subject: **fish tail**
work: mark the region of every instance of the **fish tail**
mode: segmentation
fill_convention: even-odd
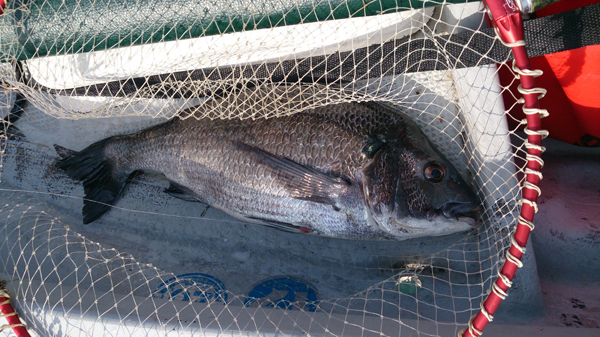
[[[112,137],[100,141],[93,144],[81,151],[58,161],[57,166],[65,171],[69,177],[79,180],[83,182],[85,195],[84,199],[83,214],[84,218],[83,223],[88,224],[94,221],[106,213],[117,200],[127,181],[129,173],[115,168],[114,160],[106,156],[105,152],[105,148]]]

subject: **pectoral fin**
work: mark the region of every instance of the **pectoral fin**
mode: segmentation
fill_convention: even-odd
[[[258,162],[268,167],[279,182],[289,190],[290,196],[297,199],[332,205],[336,210],[339,209],[338,200],[341,191],[351,184],[343,179],[300,164],[286,158],[282,158],[271,154],[258,148],[242,143],[236,143],[239,149],[252,153]]]

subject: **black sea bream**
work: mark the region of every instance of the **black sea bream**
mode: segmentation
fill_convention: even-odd
[[[475,225],[475,219],[461,215],[474,211],[478,204],[476,196],[454,167],[436,150],[416,124],[407,117],[375,103],[344,103],[320,107],[284,117],[254,120],[182,119],[178,118],[133,134],[108,138],[93,144],[75,155],[62,159],[58,164],[70,177],[83,181],[85,195],[83,211],[85,224],[100,218],[114,204],[131,174],[138,170],[163,173],[172,184],[167,191],[175,195],[186,195],[220,209],[237,218],[266,225],[334,237],[360,239],[389,239],[400,240],[417,237],[442,235],[469,230]]]

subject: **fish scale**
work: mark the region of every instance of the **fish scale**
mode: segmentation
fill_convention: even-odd
[[[401,239],[431,235],[441,235],[471,229],[472,222],[441,214],[442,207],[452,213],[454,205],[462,205],[461,210],[474,209],[478,203],[474,194],[450,163],[435,150],[417,126],[405,116],[375,103],[340,103],[316,108],[284,117],[254,120],[175,119],[130,135],[112,137],[91,145],[76,155],[60,160],[59,165],[72,177],[83,181],[87,199],[84,203],[84,223],[94,221],[111,208],[96,202],[112,205],[117,199],[130,174],[137,170],[161,172],[171,181],[170,194],[181,196],[187,194],[243,220],[256,222],[282,229],[314,233],[335,237],[359,239]],[[424,175],[424,166],[432,165],[445,172],[444,181],[429,182]]]

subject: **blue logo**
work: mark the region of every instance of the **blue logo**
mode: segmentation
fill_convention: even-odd
[[[223,283],[218,279],[210,275],[198,273],[190,273],[176,276],[164,282],[153,291],[153,297],[162,299],[166,298],[189,302],[205,303],[214,301],[219,302],[226,303],[228,298],[226,289]]]
[[[244,302],[244,307],[257,306],[262,304],[267,307],[291,310],[294,308],[294,303],[297,307],[303,305],[304,309],[312,312],[316,311],[317,297],[317,291],[311,286],[302,281],[288,277],[279,277],[267,280],[255,286],[248,294]]]

